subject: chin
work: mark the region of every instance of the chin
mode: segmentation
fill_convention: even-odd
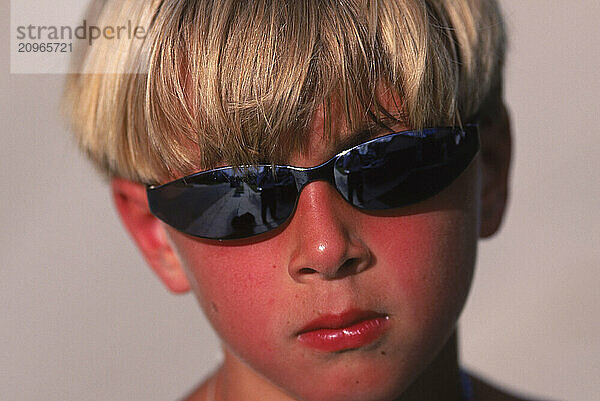
[[[291,394],[295,399],[305,401],[390,401],[396,399],[407,389],[414,378],[405,376],[398,370],[398,366],[356,366],[350,360],[346,366],[342,366],[338,369],[332,368],[322,375],[317,372],[299,377],[295,383],[287,383],[287,388],[297,390]]]

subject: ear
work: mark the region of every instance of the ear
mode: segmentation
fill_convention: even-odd
[[[481,208],[481,223],[479,237],[484,238],[490,237],[497,232],[502,222],[506,207],[508,195],[508,183],[512,149],[510,116],[504,103],[500,101],[494,114],[485,119],[480,126],[482,171]]]
[[[180,261],[168,240],[166,231],[161,222],[150,212],[147,199],[145,186],[124,179],[112,178],[111,184],[113,200],[122,221],[143,255],[145,259],[169,290],[175,293],[183,293],[188,291],[190,286]]]

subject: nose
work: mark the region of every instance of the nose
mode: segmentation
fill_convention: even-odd
[[[328,183],[318,181],[309,184],[302,189],[295,213],[286,231],[290,239],[290,256],[288,264],[288,272],[295,281],[304,283],[315,279],[330,280],[338,279],[361,272],[370,266],[372,257],[369,249],[359,236],[357,229],[357,216],[360,212],[344,201],[334,188]]]

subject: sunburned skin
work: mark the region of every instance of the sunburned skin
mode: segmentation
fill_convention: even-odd
[[[328,183],[316,180],[305,186],[299,196],[296,210],[286,223],[269,232],[248,239],[229,241],[206,240],[190,237],[166,226],[150,212],[144,186],[117,177],[112,180],[113,199],[120,215],[149,264],[169,289],[180,294],[192,289],[221,340],[225,359],[217,371],[189,396],[188,400],[410,401],[415,400],[442,401],[464,400],[460,379],[455,326],[471,284],[478,237],[492,236],[501,222],[506,201],[510,152],[510,124],[506,108],[500,101],[491,118],[481,125],[481,150],[464,172],[444,190],[427,200],[393,210],[366,212],[353,207]],[[307,150],[282,162],[303,167],[318,165],[355,141],[341,121],[333,119],[331,137],[323,134],[323,112],[318,110],[309,133]],[[473,400],[516,400],[481,381],[473,379]],[[388,130],[401,131],[407,128],[393,125]],[[385,130],[372,135],[385,135]]]
[[[453,332],[471,283],[478,233],[478,209],[479,161],[477,157],[465,172],[445,190],[428,200],[398,210],[366,213],[351,206],[326,182],[313,182],[302,190],[294,216],[283,227],[254,239],[224,243],[193,238],[168,228],[169,235],[203,310],[223,342],[225,358],[216,387],[218,398],[232,400],[392,400],[400,396],[434,359]],[[307,345],[299,335],[306,326],[324,316],[333,316],[330,329],[360,324],[360,317],[344,321],[344,317],[356,310],[384,317],[384,327],[366,340],[328,348]],[[307,153],[293,157],[289,164],[300,166],[312,166],[320,164],[334,153],[335,143],[323,143],[322,125],[316,116]]]
[[[228,358],[242,360],[241,365],[257,371],[293,394],[305,399],[390,399],[402,392],[440,349],[451,333],[468,291],[474,255],[474,229],[473,214],[464,210],[442,209],[394,217],[359,215],[323,183],[317,183],[302,194],[297,212],[288,227],[279,234],[253,246],[228,247],[209,245],[173,232],[172,240],[198,286],[197,295],[209,319],[224,342]],[[295,335],[304,325],[323,314],[340,313],[352,308],[375,311],[389,315],[388,329],[374,345],[341,353],[321,352],[305,347]],[[352,255],[363,265],[357,273],[337,278],[335,268]],[[461,192],[465,183],[459,181],[451,188],[420,206],[451,204],[448,198]],[[302,249],[305,256],[301,259],[291,256]],[[315,272],[300,273],[304,265]],[[459,250],[456,244],[472,244]],[[456,229],[469,225],[473,230]],[[300,223],[300,216],[310,223]]]

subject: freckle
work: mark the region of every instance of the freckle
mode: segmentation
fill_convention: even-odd
[[[360,383],[359,380],[356,380],[355,384],[359,384]]]
[[[213,302],[211,302],[211,308],[213,313],[218,313],[218,309],[215,303]]]
[[[386,352],[385,351],[381,351],[381,355],[386,355]]]

